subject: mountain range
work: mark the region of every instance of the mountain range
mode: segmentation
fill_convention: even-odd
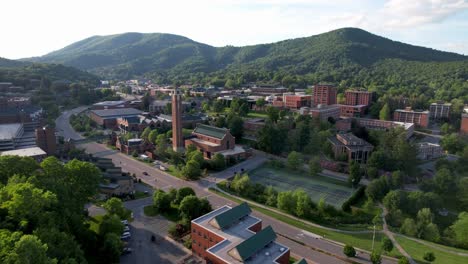
[[[94,36],[77,42],[63,48],[40,57],[22,59],[26,61],[62,64],[78,68],[106,78],[126,79],[136,76],[156,76],[160,75],[177,76],[188,76],[196,74],[203,74],[257,71],[274,72],[280,71],[295,75],[303,75],[321,71],[336,71],[340,73],[346,69],[352,69],[355,73],[362,69],[368,69],[389,61],[407,61],[413,63],[438,63],[463,62],[466,67],[468,56],[411,45],[391,40],[357,28],[343,28],[318,35],[281,41],[273,43],[238,47],[231,46],[215,47],[194,41],[185,37],[171,34],[151,33],[128,33],[105,36]]]

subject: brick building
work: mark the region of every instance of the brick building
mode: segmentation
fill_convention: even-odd
[[[359,118],[346,118],[348,119],[343,119],[336,122],[336,126],[337,130],[342,131],[347,131],[351,130],[352,122],[355,122],[355,126],[363,127],[369,130],[374,130],[387,131],[393,128],[402,127],[406,132],[406,139],[410,138],[414,132],[414,123],[407,123],[392,121],[388,121],[375,119]]]
[[[347,90],[349,91],[345,91],[345,104],[348,105],[364,105],[368,107],[371,105],[373,98],[373,92],[358,90]]]
[[[318,84],[314,86],[313,91],[313,103],[315,106],[322,105],[332,105],[337,103],[337,90],[335,86],[327,84]]]
[[[408,123],[414,123],[417,127],[421,127],[426,128],[429,126],[429,111],[419,111],[411,110],[411,108],[406,108],[405,110],[401,109],[395,110],[394,115],[394,121]]]
[[[365,105],[340,105],[340,116],[343,117],[363,117],[367,108],[367,106]]]
[[[235,144],[235,137],[233,137],[228,129],[211,126],[208,125],[198,124],[191,136],[185,139],[185,146],[194,145],[198,150],[202,152],[205,159],[211,159],[216,153],[220,153],[227,158],[233,158],[237,160],[243,159],[247,157],[248,153],[241,147]]]
[[[468,135],[468,107],[465,107],[463,112],[461,116],[461,123],[460,132],[461,134]]]
[[[335,119],[333,120],[338,120],[340,116],[341,110],[341,109],[340,105],[335,104],[333,105],[320,105],[314,108],[306,109],[304,109],[303,114],[308,114],[312,116],[314,118],[320,119],[322,121],[327,121],[331,118]]]
[[[57,141],[55,133],[55,129],[48,126],[47,126],[40,128],[36,128],[35,131],[36,145],[46,152],[48,156],[49,155],[53,155],[56,154],[57,150]]]
[[[273,101],[273,105],[277,107],[284,107],[290,109],[299,109],[302,107],[310,107],[312,102],[312,95],[284,93],[282,97],[278,97],[277,100]]]
[[[437,121],[444,120],[449,120],[450,116],[450,112],[451,110],[452,104],[448,103],[438,102],[436,103],[432,103],[430,106],[429,112],[429,116],[430,120],[439,120]]]
[[[191,221],[192,253],[204,259],[206,263],[217,264],[239,264],[243,263],[260,264],[289,264],[290,249],[276,241],[276,235],[271,226],[262,229],[262,220],[251,215],[251,210],[246,202],[234,207],[224,206]]]
[[[373,150],[373,146],[369,143],[355,136],[351,133],[344,134],[337,134],[336,137],[332,137],[328,139],[332,145],[332,149],[334,153],[336,159],[343,155],[346,155],[348,161],[352,160],[361,163],[366,163],[369,157],[372,150]]]
[[[133,108],[120,108],[118,109],[93,110],[91,110],[89,115],[91,119],[97,123],[97,124],[106,128],[112,129],[116,128],[117,124],[117,118],[124,118],[137,117],[143,112]]]

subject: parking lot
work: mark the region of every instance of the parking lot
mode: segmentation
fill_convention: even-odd
[[[121,256],[121,263],[125,264],[142,263],[178,263],[183,259],[190,255],[190,251],[186,249],[180,244],[165,238],[167,236],[167,232],[170,222],[162,217],[158,216],[154,217],[146,217],[143,213],[143,207],[151,203],[151,197],[147,198],[125,202],[125,206],[134,212],[134,221],[130,222],[129,224],[131,236],[126,247],[132,248],[132,253]],[[151,242],[151,236],[155,236],[155,241]]]

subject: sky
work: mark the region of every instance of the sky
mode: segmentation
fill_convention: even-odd
[[[0,57],[15,59],[43,55],[85,38],[96,35],[107,35],[128,32],[159,33],[169,33],[186,36],[196,41],[216,46],[234,45],[239,46],[274,42],[291,38],[311,36],[344,27],[357,27],[391,39],[411,44],[468,55],[468,0],[184,0],[27,0],[1,0],[0,5],[2,12],[0,16]]]

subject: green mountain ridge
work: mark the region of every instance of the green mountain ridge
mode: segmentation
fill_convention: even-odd
[[[11,60],[3,58],[0,58],[0,82],[12,82],[17,85],[23,85],[28,82],[29,79],[40,79],[44,78],[50,81],[60,81],[64,80],[72,82],[85,82],[94,85],[99,84],[99,78],[95,75],[88,72],[60,64],[50,63],[41,63]]]
[[[397,60],[424,63],[444,63],[468,61],[468,57],[463,55],[410,45],[384,38],[356,28],[344,28],[309,37],[291,39],[268,44],[263,44],[240,47],[229,46],[221,47],[215,47],[194,41],[185,37],[171,34],[153,33],[128,33],[105,36],[94,36],[74,43],[64,48],[39,57],[24,59],[36,62],[53,63],[58,63],[78,68],[108,78],[126,79],[136,76],[169,76],[169,78],[178,76],[187,79],[194,75],[256,71],[273,72],[278,71],[296,75],[303,75],[323,71],[337,71],[341,73],[350,69],[354,72],[364,68],[368,69],[387,61]]]

